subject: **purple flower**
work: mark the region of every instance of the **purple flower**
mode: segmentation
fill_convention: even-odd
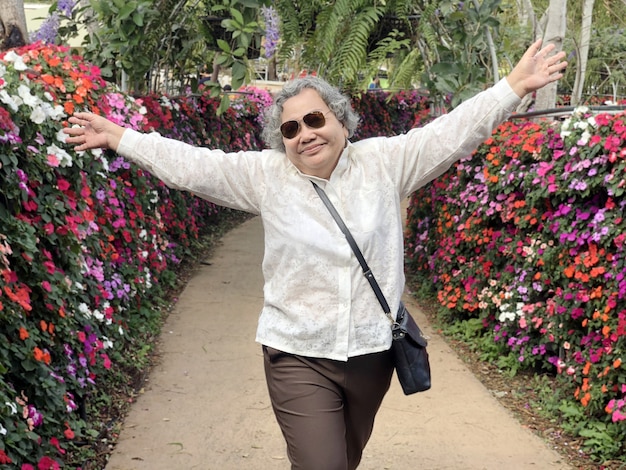
[[[271,58],[274,54],[280,38],[279,27],[280,18],[277,11],[271,6],[267,7],[263,6],[261,9],[261,15],[263,16],[265,23],[265,58]]]
[[[37,410],[33,405],[28,405],[28,418],[32,419],[32,421],[34,426],[40,426],[43,422],[43,415],[39,412]]]
[[[58,12],[53,12],[50,16],[46,18],[37,31],[32,35],[31,39],[33,42],[40,41],[49,44],[53,44],[56,38],[60,24],[60,17]]]

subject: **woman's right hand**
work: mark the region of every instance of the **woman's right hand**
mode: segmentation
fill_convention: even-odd
[[[69,136],[66,140],[67,143],[75,145],[75,151],[81,151],[97,148],[107,148],[116,151],[125,128],[118,125],[96,114],[85,112],[77,112],[67,120],[74,126],[64,128],[63,132]]]

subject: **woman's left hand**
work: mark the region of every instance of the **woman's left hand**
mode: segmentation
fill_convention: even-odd
[[[554,55],[550,56],[550,52],[554,49],[554,45],[550,44],[541,49],[542,41],[543,40],[539,39],[529,47],[515,67],[507,77],[509,83],[518,96],[523,97],[527,94],[558,80],[563,77],[563,72],[567,65],[567,61],[563,61],[566,53],[562,51]]]

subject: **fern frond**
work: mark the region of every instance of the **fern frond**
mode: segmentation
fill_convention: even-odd
[[[391,71],[390,80],[392,87],[401,89],[412,88],[415,84],[419,82],[419,77],[423,69],[423,65],[424,63],[420,51],[416,48],[414,48],[405,56],[400,64]]]
[[[378,20],[382,13],[381,9],[376,7],[369,7],[357,13],[346,32],[331,62],[330,67],[333,76],[337,76],[340,80],[350,82],[356,81],[358,73],[366,66],[367,50],[370,36],[376,25]]]

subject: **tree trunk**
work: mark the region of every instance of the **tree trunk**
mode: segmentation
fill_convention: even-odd
[[[531,0],[517,0],[518,4],[518,15],[520,24],[524,25],[528,24],[532,29],[534,37],[538,37],[537,30],[537,19],[533,7]]]
[[[28,43],[28,34],[23,0],[0,0],[0,51],[10,49],[10,48],[23,46]]]
[[[543,38],[543,45],[554,44],[555,48],[553,49],[552,54],[557,53],[562,50],[564,37],[566,30],[566,18],[567,0],[550,0],[545,31]],[[537,91],[535,105],[536,110],[550,109],[555,108],[557,92],[557,82],[553,82]]]
[[[594,3],[595,0],[584,0],[582,15],[582,23],[580,43],[578,54],[578,64],[574,86],[572,93],[571,102],[572,105],[577,105],[581,102],[582,94],[586,77],[586,72],[590,43],[592,20],[592,15]]]

